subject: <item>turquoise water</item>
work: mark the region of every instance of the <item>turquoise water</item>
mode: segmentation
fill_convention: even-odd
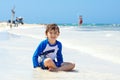
[[[77,25],[79,24],[57,24],[61,27],[75,27],[77,31],[102,31],[100,30],[105,31],[120,31],[120,24],[84,24],[80,26]]]
[[[83,27],[87,27],[98,26],[98,27],[102,26],[106,27],[104,26],[115,26],[120,27],[120,24],[82,24]],[[57,24],[60,26],[76,26],[77,28],[78,24]]]

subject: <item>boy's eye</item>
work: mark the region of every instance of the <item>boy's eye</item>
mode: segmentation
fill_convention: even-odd
[[[57,34],[57,32],[54,32],[54,34]]]
[[[52,32],[48,32],[51,34],[52,34]]]
[[[50,32],[50,34],[57,34],[54,32]]]

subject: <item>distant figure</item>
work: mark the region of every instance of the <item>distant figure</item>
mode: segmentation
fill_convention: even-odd
[[[17,26],[19,24],[23,24],[21,25],[25,24],[23,22],[23,18],[21,17],[16,17]]]
[[[14,19],[15,13],[15,9],[14,11],[15,7],[14,6],[12,10],[11,9],[12,14],[11,17],[11,21],[10,28],[12,28],[12,24]]]
[[[82,16],[79,16],[79,26],[81,26],[83,22]]]
[[[14,24],[14,27],[17,27],[17,25],[14,19],[13,21],[9,20],[8,20],[7,22],[7,26],[10,26],[12,29],[12,24]]]

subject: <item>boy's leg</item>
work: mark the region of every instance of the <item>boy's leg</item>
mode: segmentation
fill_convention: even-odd
[[[46,58],[44,61],[44,65],[46,68],[47,66],[49,70],[56,69],[57,67],[54,62],[51,58]]]
[[[74,70],[72,69],[76,66],[75,65],[74,63],[67,62],[63,62],[65,63],[62,63],[61,67],[57,68],[58,71],[69,71]]]
[[[66,62],[62,63],[61,67],[57,67],[54,62],[51,58],[46,58],[44,61],[44,66],[49,68],[48,69],[48,70],[53,71],[69,71],[74,70],[72,69],[76,66],[75,65],[74,63]]]

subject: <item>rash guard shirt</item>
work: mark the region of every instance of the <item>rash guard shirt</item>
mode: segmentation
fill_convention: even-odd
[[[62,62],[63,64],[62,48],[62,46],[61,42],[60,42],[56,40],[56,43],[53,45],[51,45],[48,41],[48,39],[46,39],[42,41],[38,46],[33,55],[33,59],[32,57],[33,61],[33,67],[36,68],[36,67],[40,67],[39,63],[39,59],[38,61],[39,57],[44,53],[49,53],[47,54],[46,55],[45,57],[50,58],[55,61],[57,66],[60,67],[61,65]]]

